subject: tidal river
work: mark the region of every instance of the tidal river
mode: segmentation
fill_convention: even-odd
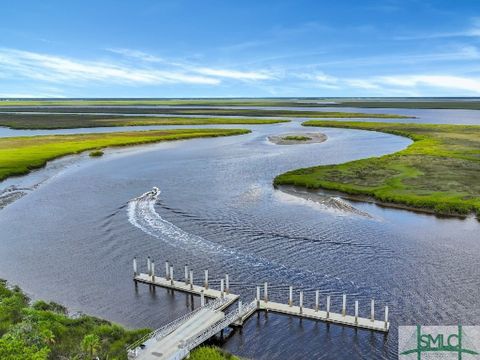
[[[274,176],[288,170],[319,164],[339,163],[398,151],[411,143],[409,139],[380,133],[337,129],[317,129],[329,138],[320,144],[282,146],[269,143],[266,136],[295,132],[312,132],[312,128],[303,129],[298,122],[284,124],[251,126],[252,134],[234,137],[190,140],[108,151],[103,158],[74,157],[54,162],[49,167],[22,178],[8,180],[0,184],[0,190],[12,185],[30,188],[41,181],[40,186],[0,211],[0,277],[19,285],[35,298],[49,299],[64,304],[71,310],[92,314],[133,327],[158,327],[189,311],[193,305],[189,296],[158,289],[153,293],[145,286],[133,287],[131,262],[134,255],[143,261],[147,255],[154,257],[161,271],[165,260],[172,262],[179,278],[183,277],[183,266],[188,263],[194,271],[196,282],[200,283],[204,269],[210,269],[212,286],[218,286],[220,277],[229,272],[232,292],[241,294],[245,303],[254,297],[255,286],[267,281],[271,284],[271,299],[287,302],[289,285],[305,290],[305,304],[314,303],[314,290],[321,290],[323,305],[327,294],[332,294],[332,309],[339,311],[342,293],[348,294],[348,311],[353,313],[353,300],[360,300],[360,315],[367,316],[371,297],[376,299],[378,317],[383,316],[383,305],[390,307],[391,332],[387,335],[271,314],[251,318],[242,330],[227,336],[220,344],[229,351],[253,359],[395,359],[397,352],[397,326],[403,324],[478,324],[480,319],[480,223],[473,219],[441,219],[434,216],[358,203],[342,209],[284,193],[271,187]],[[157,198],[140,196],[157,186],[161,192]]]

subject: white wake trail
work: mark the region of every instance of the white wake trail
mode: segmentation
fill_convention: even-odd
[[[151,191],[145,193],[140,196],[129,201],[128,208],[128,216],[130,223],[146,233],[159,239],[171,246],[187,250],[191,250],[200,251],[212,255],[217,255],[221,254],[240,258],[235,250],[228,249],[221,245],[195,235],[186,232],[180,228],[161,217],[156,211],[154,206],[160,195],[161,191],[155,186]]]
[[[160,189],[155,186],[152,190],[145,193],[140,196],[129,201],[128,206],[128,218],[131,224],[152,236],[173,247],[197,254],[202,253],[210,258],[215,257],[231,264],[238,264],[247,268],[251,269],[255,268],[255,272],[262,271],[266,271],[270,274],[275,274],[278,278],[295,279],[311,282],[321,280],[330,282],[332,277],[308,271],[299,271],[281,264],[276,263],[264,258],[239,251],[234,249],[230,249],[220,244],[215,243],[204,238],[187,232],[177,226],[162,218],[155,210],[155,205],[161,193]],[[348,286],[353,286],[354,290],[358,290],[358,285],[349,283]],[[337,281],[345,285],[345,282],[337,278]]]

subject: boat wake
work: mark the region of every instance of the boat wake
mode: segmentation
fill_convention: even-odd
[[[128,212],[128,216],[130,223],[150,235],[160,239],[164,242],[173,247],[180,248],[186,250],[190,249],[210,254],[216,254],[225,253],[231,256],[236,254],[234,251],[228,250],[222,246],[213,242],[207,240],[199,236],[196,236],[186,232],[175,225],[164,219],[157,213],[154,206],[160,195],[161,191],[155,186],[152,190],[145,193],[140,196],[129,201]]]
[[[359,286],[349,281],[343,281],[338,277],[326,274],[319,274],[315,272],[305,271],[301,271],[291,268],[256,255],[252,255],[239,250],[228,248],[222,245],[208,240],[202,237],[187,232],[161,217],[155,210],[155,205],[161,193],[160,189],[154,187],[153,189],[129,201],[128,206],[128,218],[131,224],[148,234],[175,248],[179,248],[185,251],[195,253],[196,256],[202,254],[210,258],[214,257],[219,261],[227,262],[230,264],[237,264],[253,270],[257,274],[260,272],[265,271],[270,274],[275,274],[276,278],[282,278],[291,280],[296,279],[300,280],[304,283],[321,283],[330,288],[338,288],[340,283],[345,292],[346,288],[353,293],[358,293]]]
[[[3,190],[0,190],[0,210],[19,199],[26,195],[30,192],[34,190],[36,186],[32,188],[23,188],[17,187],[13,185]]]

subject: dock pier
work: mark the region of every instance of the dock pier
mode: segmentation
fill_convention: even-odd
[[[379,332],[388,333],[390,326],[388,318],[388,306],[385,307],[383,320],[375,319],[375,299],[370,300],[370,318],[359,317],[359,300],[354,301],[354,315],[347,314],[347,295],[343,293],[341,313],[331,312],[331,296],[327,294],[325,310],[321,309],[319,289],[315,291],[315,305],[312,309],[304,306],[304,291],[300,290],[298,305],[294,305],[294,296],[293,286],[289,287],[288,303],[282,303],[271,301],[268,282],[263,282],[263,298],[261,294],[262,287],[257,285],[254,300],[244,305],[239,296],[230,292],[230,278],[227,273],[220,281],[220,289],[214,289],[209,284],[209,274],[208,269],[204,269],[204,277],[203,286],[194,284],[193,279],[193,270],[185,264],[183,280],[174,280],[174,266],[167,261],[165,263],[165,277],[157,276],[155,272],[155,262],[148,256],[146,273],[138,272],[137,258],[133,258],[133,279],[135,284],[144,283],[152,287],[161,287],[194,295],[200,296],[200,307],[144,337],[127,348],[129,359],[148,360],[152,359],[163,360],[183,359],[189,356],[190,351],[211,337],[229,327],[236,327],[243,326],[244,322],[255,313],[260,311],[277,313],[291,316],[375,331]],[[227,313],[223,312],[238,300],[237,308]],[[212,299],[207,303],[205,298]]]

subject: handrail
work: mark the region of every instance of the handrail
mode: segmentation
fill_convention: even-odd
[[[127,352],[130,359],[134,359],[138,354],[138,349],[144,342],[153,338],[157,341],[168,335],[174,331],[183,323],[189,320],[202,310],[208,309],[216,311],[229,300],[225,297],[223,298],[219,298],[209,302],[204,306],[196,309],[191,312],[187,313],[182,316],[163,326],[147,334],[138,340],[131,344],[126,347]]]
[[[202,332],[191,337],[182,342],[179,347],[182,350],[190,351],[202,343],[209,338],[237,320],[242,317],[250,311],[256,308],[256,302],[251,302],[250,304],[242,306],[242,307],[231,312],[224,318],[203,331]]]

